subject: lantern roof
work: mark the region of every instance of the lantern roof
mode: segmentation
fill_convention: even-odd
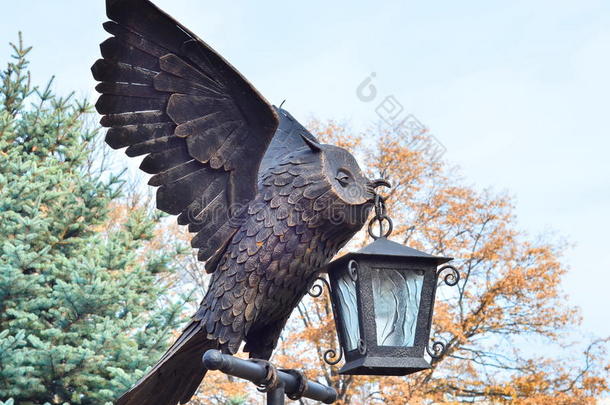
[[[452,258],[432,255],[404,245],[390,240],[384,237],[380,237],[370,244],[355,252],[351,252],[337,259],[336,261],[341,261],[358,256],[386,256],[410,258],[434,262],[437,266],[452,260]]]

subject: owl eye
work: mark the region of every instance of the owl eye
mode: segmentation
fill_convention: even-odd
[[[352,181],[351,176],[347,171],[343,170],[339,170],[335,178],[339,183],[341,186],[345,187]]]

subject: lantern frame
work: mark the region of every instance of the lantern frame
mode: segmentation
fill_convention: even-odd
[[[333,349],[326,352],[324,357],[328,364],[337,364],[340,360],[341,354],[345,356],[345,365],[339,370],[339,374],[382,375],[405,375],[431,368],[431,359],[438,356],[444,349],[442,342],[434,342],[431,350],[429,346],[434,304],[439,277],[446,269],[452,271],[443,278],[448,285],[456,285],[459,279],[459,274],[453,266],[448,265],[438,268],[453,259],[446,257],[434,256],[408,247],[381,237],[357,252],[349,253],[330,263],[325,267],[330,283],[326,283],[329,288],[334,318],[341,351],[338,357]],[[377,341],[377,321],[372,276],[373,271],[385,272],[393,270],[405,274],[423,275],[414,337],[412,346],[400,346],[380,345]],[[350,276],[355,285],[356,304],[359,341],[355,348],[348,345],[345,307],[340,304],[339,278]]]

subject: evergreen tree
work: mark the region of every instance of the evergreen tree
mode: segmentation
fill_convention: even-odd
[[[182,311],[182,301],[176,299],[160,302],[159,297],[168,296],[168,276],[172,271],[171,260],[176,251],[146,248],[154,236],[156,219],[144,208],[129,208],[122,223],[112,223],[113,209],[122,204],[120,197],[122,178],[111,174],[103,167],[91,167],[97,156],[90,146],[98,135],[82,121],[90,108],[87,103],[54,95],[49,86],[39,89],[31,85],[26,56],[31,48],[24,48],[20,37],[8,66],[0,76],[0,401],[12,398],[15,404],[105,404],[126,389],[161,355]]]

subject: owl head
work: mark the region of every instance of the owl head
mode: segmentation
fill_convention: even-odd
[[[338,209],[345,222],[355,225],[360,225],[365,222],[376,196],[376,188],[381,186],[390,187],[389,183],[385,180],[381,179],[370,180],[364,175],[355,158],[349,151],[337,146],[318,143],[303,135],[303,139],[308,146],[311,153],[318,154],[320,161],[320,168],[335,197]]]

